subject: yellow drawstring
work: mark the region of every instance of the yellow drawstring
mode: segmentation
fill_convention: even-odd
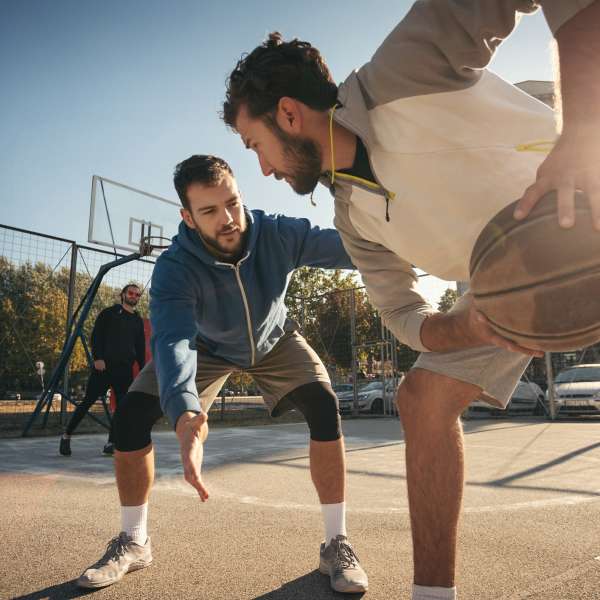
[[[547,140],[541,140],[517,145],[515,150],[522,152],[533,152],[546,153],[550,152],[555,144],[555,142]]]
[[[333,116],[337,105],[334,105],[330,111],[329,130],[330,143],[331,157],[331,166],[330,170],[331,176],[330,174],[331,180],[330,182],[333,187],[335,181],[335,157],[334,153],[333,130]]]

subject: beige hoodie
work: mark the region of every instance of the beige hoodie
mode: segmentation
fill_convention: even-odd
[[[527,0],[422,0],[416,3],[367,63],[340,86],[338,107],[332,118],[359,136],[365,144],[377,186],[338,172],[327,173],[321,182],[335,189],[335,225],[352,260],[361,273],[371,300],[396,338],[417,350],[427,351],[420,338],[421,323],[434,310],[420,294],[413,265],[445,280],[468,281],[470,253],[480,231],[499,210],[519,198],[535,178],[536,170],[556,137],[554,111],[485,68],[498,45],[512,30],[518,19],[517,11],[534,12],[538,4]],[[554,30],[592,0],[540,2]]]

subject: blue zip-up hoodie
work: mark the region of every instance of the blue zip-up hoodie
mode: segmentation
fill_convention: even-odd
[[[249,231],[244,255],[235,265],[221,262],[208,252],[197,233],[182,222],[171,246],[158,258],[153,272],[150,295],[150,318],[152,326],[152,352],[158,378],[161,407],[174,426],[182,412],[201,410],[195,382],[197,360],[196,353],[196,339],[211,353],[243,368],[253,366],[266,355],[283,335],[287,314],[284,298],[293,271],[300,266],[354,269],[336,230],[313,228],[307,219],[267,215],[261,210],[246,211]]]

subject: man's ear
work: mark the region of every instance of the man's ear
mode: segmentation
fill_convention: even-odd
[[[181,216],[186,225],[192,229],[196,229],[194,222],[188,209],[184,208],[181,208],[180,211]]]
[[[284,96],[278,101],[276,116],[276,122],[282,130],[289,134],[297,134],[301,133],[303,124],[301,103],[298,101],[292,98]]]

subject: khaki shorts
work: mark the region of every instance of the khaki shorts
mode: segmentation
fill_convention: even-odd
[[[256,365],[243,369],[225,360],[212,355],[199,345],[197,351],[197,371],[195,380],[202,408],[207,413],[231,372],[243,372],[251,375],[256,383],[271,414],[276,416],[293,407],[289,405],[279,405],[281,399],[298,387],[309,383],[318,382],[330,383],[329,375],[317,354],[296,330],[285,333],[269,353]],[[151,360],[140,372],[128,390],[159,396],[159,388],[154,364]]]
[[[502,408],[506,407],[517,384],[531,360],[530,356],[505,350],[494,346],[485,346],[477,348],[445,352],[425,352],[420,355],[413,367],[429,370],[482,388],[482,395],[480,399],[488,403]],[[452,308],[450,312],[460,310],[464,301],[462,296]]]

